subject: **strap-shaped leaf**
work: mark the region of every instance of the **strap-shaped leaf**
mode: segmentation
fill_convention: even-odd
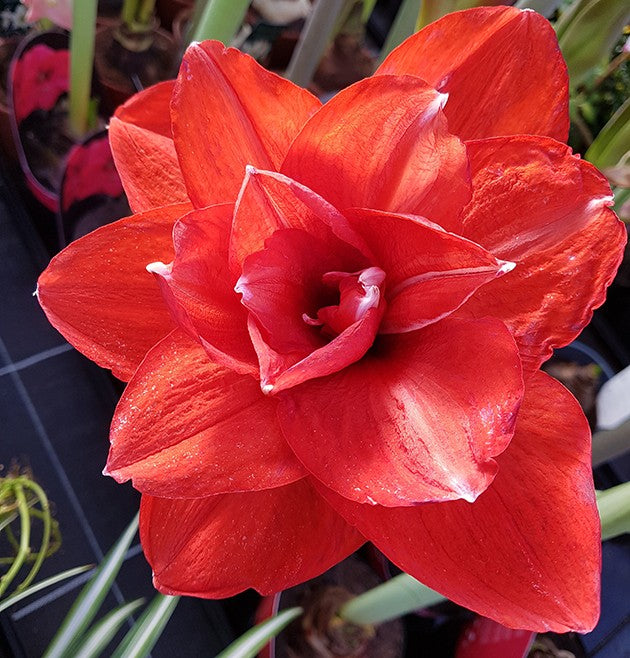
[[[94,575],[81,591],[45,653],[43,658],[62,658],[73,654],[74,649],[94,618],[108,593],[122,565],[125,555],[138,528],[138,515],[134,519],[97,568]]]
[[[299,607],[295,607],[283,611],[277,615],[259,624],[248,631],[219,654],[215,658],[254,658],[265,645],[292,621],[302,613],[303,609]]]
[[[20,592],[9,597],[0,603],[0,613],[22,600],[42,590],[68,579],[81,574],[93,568],[93,565],[85,565],[76,567],[60,573],[35,584]]]
[[[76,647],[74,651],[73,658],[95,658],[101,654],[114,637],[129,616],[144,603],[144,599],[139,599],[119,606],[106,615],[87,632],[81,641]]]
[[[178,596],[167,596],[158,594],[151,602],[111,656],[111,658],[140,658],[147,655],[155,645],[172,614],[179,600]]]

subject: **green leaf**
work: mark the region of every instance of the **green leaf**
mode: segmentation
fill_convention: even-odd
[[[626,0],[591,0],[587,2],[580,3],[580,7],[575,11],[559,36],[559,44],[568,68],[571,88],[574,89],[583,83],[592,69],[608,58],[626,23],[630,18],[630,3]]]
[[[303,613],[303,609],[299,607],[295,607],[283,611],[277,615],[259,624],[248,631],[223,651],[215,657],[217,658],[254,658],[264,646],[293,620]]]
[[[401,616],[410,612],[436,604],[446,600],[444,596],[426,586],[407,574],[402,573],[386,582],[351,599],[342,606],[339,611],[339,616],[345,620],[358,625],[378,624]]]
[[[377,0],[363,0],[362,15],[362,19],[363,23],[367,23],[374,9]]]
[[[172,614],[178,602],[180,597],[158,594],[151,602],[111,656],[111,658],[141,658],[147,655],[155,645]]]
[[[603,491],[597,492],[597,503],[601,519],[602,529],[602,541],[630,532],[630,481]]]
[[[97,568],[94,575],[81,591],[45,653],[43,658],[66,658],[73,653],[73,649],[94,618],[108,593],[122,565],[126,553],[136,533],[138,526],[138,514],[128,527]]]
[[[563,0],[518,0],[515,5],[518,9],[532,9],[547,18],[549,18],[560,5]]]
[[[104,617],[87,632],[78,645],[73,649],[73,658],[95,658],[101,654],[114,637],[129,616],[144,603],[144,599],[138,599],[129,603],[123,604],[113,610]]]
[[[630,149],[630,97],[624,103],[613,115],[600,132],[585,154],[585,158],[599,168],[615,166]]]
[[[84,565],[68,570],[37,583],[20,592],[9,597],[0,603],[0,612],[2,612],[21,600],[30,596],[39,591],[92,569],[94,565]]]

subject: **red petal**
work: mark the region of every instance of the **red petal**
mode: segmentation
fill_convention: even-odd
[[[539,371],[528,383],[525,399],[519,413],[515,435],[508,449],[498,458],[499,472],[491,487],[473,504],[460,501],[398,509],[356,505],[331,493],[329,500],[393,561],[404,570],[454,601],[510,627],[559,632],[592,630],[599,615],[600,528],[592,480],[590,458],[590,434],[587,423],[576,401],[559,383]]]
[[[115,163],[122,180],[131,208],[137,212],[173,203],[188,201],[187,195],[170,130],[169,104],[175,82],[169,81],[154,86],[136,95],[117,109],[110,122],[109,136]]]
[[[279,418],[286,439],[302,463],[325,485],[352,500],[390,506],[408,505],[429,500],[474,499],[493,481],[497,466],[492,458],[501,453],[509,443],[522,394],[522,381],[518,356],[513,340],[503,324],[491,318],[472,322],[447,319],[416,332],[379,339],[372,350],[359,362],[328,378],[311,381],[280,394]]]
[[[259,492],[230,494],[194,500],[172,500],[143,496],[140,515],[140,535],[145,554],[154,571],[154,584],[163,593],[212,598],[229,597],[251,587],[266,596],[317,576],[355,551],[364,541],[363,537],[342,520],[313,489],[306,479],[287,486]]]
[[[176,146],[189,194],[195,206],[203,207],[218,203],[234,201],[241,185],[247,163],[265,169],[278,169],[290,144],[310,115],[320,107],[320,102],[307,91],[278,76],[263,69],[250,57],[215,41],[192,44],[186,52],[175,88],[172,107],[173,129]]]
[[[287,177],[272,172],[260,171],[249,166],[236,206],[230,240],[230,260],[233,271],[240,274],[243,261],[249,255],[264,249],[266,241],[276,230],[290,228],[301,229],[326,245],[331,251],[344,254],[346,264],[360,270],[369,263],[369,250],[341,213],[323,198],[308,188]]]
[[[441,319],[459,307],[481,286],[510,270],[512,265],[499,260],[476,244],[445,231],[421,217],[379,212],[361,209],[345,211],[347,218],[367,244],[377,263],[387,274],[387,310],[379,329],[379,333],[395,333],[415,330]]]
[[[511,7],[484,7],[448,14],[408,39],[390,54],[379,68],[377,74],[416,75],[449,97],[445,110],[450,130],[464,140],[523,133],[546,135],[563,141],[567,139],[569,126],[568,105],[568,78],[565,64],[559,49],[554,30],[546,19],[531,10],[520,11]]]
[[[111,447],[106,472],[120,482],[132,479],[134,486],[142,492],[165,497],[198,497],[230,492],[265,489],[291,483],[304,476],[305,472],[285,442],[276,419],[276,401],[262,394],[257,381],[210,362],[202,347],[177,329],[150,351],[125,390],[116,410],[110,435]]]
[[[156,262],[151,269],[158,278],[165,300],[178,324],[195,339],[203,344],[212,359],[242,373],[256,374],[256,358],[247,329],[247,313],[234,289],[235,280],[228,271],[228,242],[233,210],[233,204],[224,204],[190,212],[177,223],[174,230],[175,256],[172,266],[168,267]]]
[[[356,206],[423,215],[450,230],[455,230],[460,226],[458,219],[461,211],[470,198],[468,166],[465,150],[459,139],[449,134],[441,108],[446,99],[418,78],[381,76],[362,81],[340,92],[312,117],[294,141],[282,166],[282,172],[311,188],[340,209]]]
[[[474,186],[474,197],[464,216],[464,235],[482,245],[499,258],[516,262],[514,271],[480,289],[459,312],[479,317],[490,315],[502,319],[515,335],[525,364],[533,372],[551,353],[552,347],[569,343],[589,321],[593,310],[603,303],[606,288],[612,280],[622,257],[627,232],[608,207],[613,203],[608,183],[594,167],[571,153],[566,146],[545,138],[519,136],[469,143]]]
[[[154,278],[146,270],[147,264],[158,259],[169,261],[173,253],[171,232],[174,222],[191,208],[187,203],[165,207],[133,216],[105,226],[72,243],[53,259],[38,281],[38,298],[50,322],[80,351],[103,367],[110,368],[117,377],[125,380],[129,379],[150,348],[170,332],[174,326]]]

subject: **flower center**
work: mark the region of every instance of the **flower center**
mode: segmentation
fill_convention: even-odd
[[[369,267],[358,272],[350,273],[333,271],[325,273],[322,277],[322,282],[326,287],[335,288],[339,291],[339,303],[335,305],[325,306],[319,309],[314,319],[305,313],[301,316],[305,323],[311,326],[321,327],[321,333],[328,338],[333,338],[364,317],[369,310],[378,306],[381,298],[381,287],[385,280],[385,272],[377,267]]]

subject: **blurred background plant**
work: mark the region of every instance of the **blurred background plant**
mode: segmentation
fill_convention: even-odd
[[[45,492],[34,480],[32,475],[28,469],[21,469],[16,465],[9,468],[8,473],[0,479],[0,566],[4,574],[0,577],[0,598],[7,593],[15,583],[20,582],[14,588],[15,595],[28,589],[40,569],[44,560],[58,550],[61,544],[61,537],[57,521],[52,516],[51,507]]]

